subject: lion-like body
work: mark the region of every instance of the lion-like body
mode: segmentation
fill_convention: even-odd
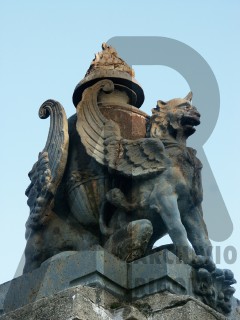
[[[107,221],[112,234],[119,232],[128,222],[143,219],[150,221],[153,228],[146,250],[151,248],[155,242],[166,234],[169,234],[176,248],[177,254],[186,262],[190,263],[199,255],[211,258],[211,244],[208,238],[207,228],[203,219],[202,206],[201,208],[202,196],[201,171],[202,165],[197,157],[194,149],[186,147],[186,138],[195,131],[191,124],[195,123],[198,124],[198,119],[193,120],[192,117],[200,117],[196,109],[190,105],[186,99],[175,99],[161,106],[163,110],[153,110],[153,114],[150,133],[150,137],[161,138],[164,145],[166,157],[170,160],[165,171],[147,179],[135,179],[125,183],[125,190],[115,189],[111,190],[107,195],[108,201],[117,208],[111,220]],[[118,251],[117,243],[110,238],[105,246],[116,255]],[[185,122],[187,127],[181,124],[186,116]],[[182,108],[186,102],[188,108]],[[116,234],[113,238],[117,238]]]
[[[201,162],[196,158],[194,149],[186,148],[186,138],[196,130],[192,126],[199,124],[199,115],[196,109],[190,105],[190,98],[172,100],[167,103],[160,101],[151,118],[147,137],[135,140],[122,139],[120,129],[114,121],[105,119],[99,110],[97,102],[98,93],[107,85],[109,90],[113,90],[113,84],[108,80],[103,80],[86,90],[80,103],[77,108],[77,115],[69,119],[69,145],[67,165],[58,191],[53,195],[49,189],[49,204],[41,207],[41,198],[38,194],[40,184],[43,179],[45,161],[40,158],[31,172],[31,184],[28,190],[30,199],[29,203],[32,211],[28,225],[31,230],[25,251],[26,257],[25,272],[31,271],[48,258],[64,250],[86,250],[97,244],[101,244],[108,251],[124,260],[129,261],[139,258],[151,250],[153,243],[166,234],[170,235],[179,257],[189,264],[199,255],[209,259],[211,255],[211,246],[203,218],[202,209]],[[59,148],[67,159],[65,143],[63,139]],[[51,152],[51,139],[46,148]],[[48,162],[53,166],[54,162]]]
[[[189,148],[182,148],[178,146],[169,148],[166,145],[166,152],[171,160],[172,166],[162,173],[154,177],[147,180],[139,180],[130,182],[125,190],[114,189],[108,193],[109,201],[117,207],[118,203],[121,208],[117,209],[108,223],[113,233],[124,228],[124,224],[142,219],[147,219],[152,223],[153,231],[146,249],[151,249],[153,244],[163,236],[169,233],[177,249],[179,256],[187,262],[190,262],[191,257],[184,257],[184,252],[189,247],[187,239],[191,242],[197,255],[207,256],[211,256],[211,244],[208,238],[206,226],[204,222],[201,206],[202,197],[201,180],[200,172],[201,168],[201,163],[195,156],[194,150]],[[123,199],[123,191],[126,196],[126,200],[129,205],[132,204],[131,210],[122,208]],[[118,244],[111,244],[114,254]],[[190,251],[190,255],[194,253]]]

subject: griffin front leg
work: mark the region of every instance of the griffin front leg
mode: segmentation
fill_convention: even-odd
[[[172,190],[172,186],[165,186],[163,191],[158,185],[151,195],[150,208],[160,215],[167,229],[169,235],[172,240],[174,245],[176,249],[177,256],[187,264],[191,264],[196,257],[195,252],[189,244],[186,230],[182,223],[178,207],[177,200],[177,196]]]

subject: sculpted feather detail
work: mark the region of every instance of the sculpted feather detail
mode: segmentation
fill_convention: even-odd
[[[149,175],[155,174],[164,171],[168,162],[162,142],[157,138],[145,138],[134,140],[123,139],[120,130],[119,125],[114,121],[106,119],[101,112],[98,105],[98,93],[102,90],[106,93],[111,93],[114,88],[113,82],[109,80],[103,80],[84,90],[82,99],[77,108],[77,130],[86,149],[87,154],[95,159],[99,163],[108,167],[108,168],[126,176],[144,178]]]
[[[46,144],[42,152],[39,153],[38,160],[33,166],[32,170],[29,172],[30,184],[26,191],[26,194],[28,198],[28,204],[30,208],[30,215],[27,224],[27,230],[26,237],[28,236],[31,229],[37,229],[43,224],[46,217],[48,207],[52,208],[54,196],[61,180],[64,172],[67,160],[69,138],[68,135],[68,124],[66,115],[63,107],[59,102],[52,100],[46,100],[41,106],[39,110],[39,117],[44,120],[50,116],[50,127]]]

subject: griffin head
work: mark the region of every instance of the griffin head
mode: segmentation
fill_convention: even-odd
[[[180,131],[187,137],[194,133],[196,129],[194,127],[200,124],[200,114],[197,110],[192,104],[192,92],[189,92],[185,98],[178,98],[167,101],[158,100],[156,107],[152,109],[152,115],[150,119],[150,136],[157,136],[160,138],[167,134],[175,135]]]

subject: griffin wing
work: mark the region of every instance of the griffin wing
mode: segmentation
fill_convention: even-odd
[[[108,80],[103,80],[98,82],[84,91],[82,100],[77,107],[77,130],[88,155],[92,157],[99,163],[106,166],[110,169],[129,177],[138,177],[140,178],[161,172],[166,169],[169,160],[165,154],[164,146],[158,138],[145,138],[134,140],[122,139],[119,126],[116,122],[106,119],[101,112],[98,105],[98,95],[101,89],[107,93],[114,91],[114,85],[112,81]]]
[[[46,100],[41,106],[39,110],[39,117],[44,120],[50,116],[50,127],[46,144],[42,152],[39,153],[38,160],[33,166],[32,170],[29,173],[29,177],[31,182],[25,193],[28,198],[27,202],[30,208],[30,215],[26,225],[27,229],[26,238],[29,234],[29,231],[40,227],[45,221],[47,208],[52,207],[54,196],[63,176],[67,160],[69,139],[68,134],[68,124],[66,115],[63,107],[59,102],[52,100]]]

